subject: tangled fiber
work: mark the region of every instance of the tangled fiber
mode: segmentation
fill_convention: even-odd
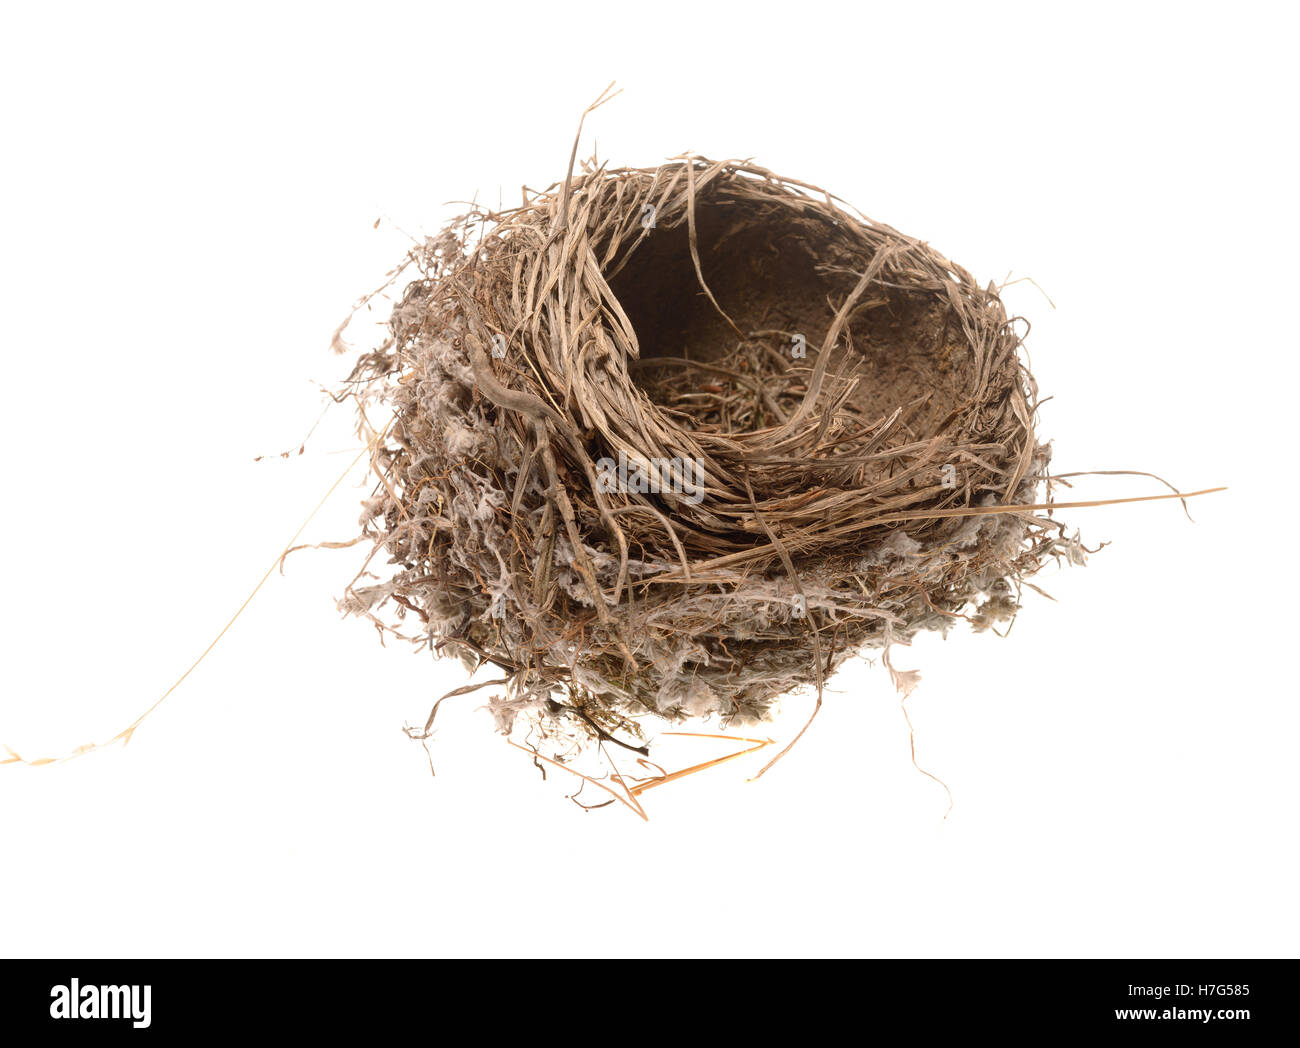
[[[822,190],[746,163],[688,157],[651,170],[585,166],[511,211],[474,209],[410,254],[418,275],[398,299],[384,344],[361,358],[350,379],[380,482],[364,507],[363,529],[391,566],[386,576],[363,572],[345,594],[342,606],[416,641],[504,671],[490,706],[503,732],[523,713],[567,739],[643,742],[642,720],[717,716],[724,725],[761,721],[787,691],[821,684],[847,658],[895,644],[966,618],[980,631],[1016,613],[1022,582],[1052,557],[1083,558],[1078,541],[1032,507],[1049,458],[1034,432],[1036,389],[1000,297],[926,244],[854,213]],[[381,433],[367,428],[372,406],[390,408],[394,420]]]

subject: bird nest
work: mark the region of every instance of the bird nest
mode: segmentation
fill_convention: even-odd
[[[509,211],[473,210],[410,254],[418,273],[396,303],[384,345],[362,357],[351,377],[379,483],[365,505],[362,526],[390,567],[364,571],[347,591],[343,606],[413,640],[504,671],[490,707],[505,732],[521,713],[572,739],[643,741],[646,723],[715,715],[723,725],[762,721],[785,692],[822,684],[845,660],[966,619],[979,631],[1016,613],[1022,580],[1062,551],[1077,558],[1078,544],[1032,508],[1049,456],[1034,434],[1035,386],[998,293],[922,242],[856,214],[821,190],[748,164],[687,158],[653,169],[586,168]],[[392,411],[387,427],[368,429],[379,405]]]

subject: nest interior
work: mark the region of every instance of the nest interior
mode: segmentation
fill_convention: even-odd
[[[685,360],[725,366],[763,382],[779,402],[799,395],[807,375],[793,351],[797,334],[813,347],[812,365],[840,303],[850,295],[857,280],[849,259],[841,258],[838,272],[815,254],[823,244],[827,225],[742,199],[724,206],[697,201],[697,240],[704,283],[727,312],[723,315],[704,291],[694,268],[688,227],[683,223],[636,247],[610,284],[635,333],[642,363],[633,365],[633,378],[651,400],[692,429],[700,406],[729,432],[745,432],[780,419],[759,400],[757,411],[731,415],[719,422],[717,404],[725,397],[700,398],[698,386],[711,373],[685,366]],[[915,432],[931,433],[943,416],[955,409],[973,378],[969,352],[950,304],[903,288],[877,287],[853,308],[845,322],[843,336],[831,350],[830,371],[847,371],[856,384],[845,405],[864,419],[886,416],[900,404],[917,404],[908,425]]]
[[[348,385],[369,420],[376,404],[392,410],[393,423],[371,439],[378,482],[361,519],[376,551],[344,597],[343,606],[415,641],[503,669],[508,685],[489,703],[503,731],[525,710],[579,738],[643,739],[643,719],[717,715],[724,724],[763,719],[781,694],[820,682],[848,658],[968,619],[980,630],[1015,613],[1021,580],[1073,545],[1054,520],[1006,507],[1033,503],[1049,457],[1034,435],[1035,387],[998,294],[924,243],[858,215],[822,191],[749,164],[688,158],[651,169],[585,168],[507,212],[472,211],[411,253],[417,273],[394,307],[386,343],[361,358]],[[612,460],[674,484],[607,483]]]

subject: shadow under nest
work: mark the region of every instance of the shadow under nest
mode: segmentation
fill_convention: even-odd
[[[419,270],[394,308],[385,344],[361,358],[347,386],[367,419],[373,406],[391,410],[394,420],[381,435],[362,426],[379,480],[361,523],[376,549],[341,605],[419,643],[503,670],[504,690],[488,702],[502,731],[526,710],[568,740],[644,741],[640,720],[717,716],[723,725],[763,720],[781,694],[823,682],[845,659],[968,619],[979,630],[1015,614],[1021,581],[1071,545],[1057,521],[1023,510],[999,513],[994,507],[1032,504],[1049,456],[1033,432],[1036,391],[998,294],[921,242],[850,212],[819,190],[746,164],[695,159],[651,169],[587,170],[503,213],[474,210],[414,251],[406,262]]]

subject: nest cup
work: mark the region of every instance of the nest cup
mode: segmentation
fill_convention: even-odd
[[[392,425],[370,438],[380,483],[364,506],[363,528],[390,562],[387,575],[362,574],[345,593],[344,606],[420,643],[504,670],[505,689],[488,703],[503,731],[523,712],[572,739],[644,739],[642,721],[716,715],[724,725],[764,719],[778,697],[800,686],[818,686],[846,659],[969,619],[979,630],[1015,614],[1021,580],[1069,545],[1057,523],[1008,506],[1032,504],[1049,456],[1034,434],[1035,387],[998,294],[922,242],[855,214],[819,189],[748,164],[690,158],[652,169],[587,169],[503,213],[474,210],[411,253],[419,272],[395,306],[386,343],[360,360],[349,385],[369,419],[376,403],[392,409]]]

